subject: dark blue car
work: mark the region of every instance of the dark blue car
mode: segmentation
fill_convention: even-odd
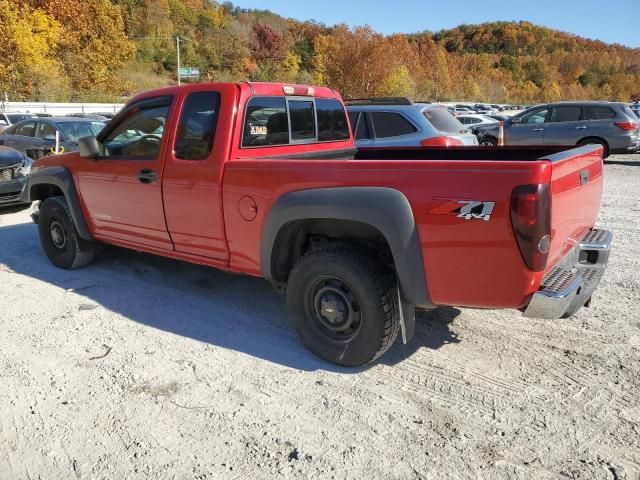
[[[50,117],[48,118],[33,118],[25,120],[11,126],[0,135],[0,145],[11,147],[25,153],[29,149],[37,149],[50,150],[54,148],[56,143],[56,132],[58,132],[60,145],[66,152],[78,150],[78,139],[83,137],[96,135],[106,126],[104,122],[89,119],[69,117]]]

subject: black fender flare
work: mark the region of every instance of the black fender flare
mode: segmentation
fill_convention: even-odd
[[[78,235],[83,239],[91,242],[93,239],[82,211],[80,201],[71,172],[67,168],[60,166],[42,167],[33,173],[32,173],[23,191],[21,199],[26,202],[30,202],[44,199],[35,194],[38,185],[52,185],[61,190],[68,204]]]
[[[293,221],[309,219],[333,219],[357,221],[374,227],[385,237],[390,247],[395,265],[402,299],[409,305],[425,308],[435,308],[428,293],[421,246],[413,213],[407,198],[397,189],[382,187],[339,187],[303,190],[285,194],[276,200],[269,211],[263,227],[261,247],[261,270],[264,277],[273,283],[274,264],[272,256],[279,231],[287,224]]]

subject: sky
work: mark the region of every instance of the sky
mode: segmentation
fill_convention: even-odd
[[[365,0],[324,0],[311,2],[307,0],[271,0],[267,2],[254,0],[234,0],[234,5],[243,8],[268,9],[283,16],[301,20],[314,20],[329,25],[344,23],[353,26],[368,24],[377,31],[385,34],[398,33],[413,33],[426,30],[435,31],[454,27],[464,23],[472,24],[498,20],[526,20],[536,24],[611,43],[618,43],[632,47],[640,47],[640,0],[439,0],[397,0],[393,2]]]

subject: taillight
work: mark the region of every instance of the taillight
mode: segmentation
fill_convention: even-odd
[[[420,144],[423,146],[437,146],[444,147],[457,146],[461,146],[465,144],[459,139],[452,137],[443,136],[437,137],[429,138],[421,140]]]
[[[518,185],[513,191],[511,198],[511,221],[519,248],[523,258],[528,268],[534,271],[543,271],[546,267],[549,252],[551,237],[551,198],[549,184]]]
[[[638,123],[630,121],[628,122],[615,122],[614,125],[621,129],[625,131],[633,131],[637,129],[638,127]]]

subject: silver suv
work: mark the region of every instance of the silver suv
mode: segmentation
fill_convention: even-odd
[[[346,100],[347,110],[357,147],[390,147],[449,146],[478,145],[477,137],[471,133],[448,111],[446,106],[433,104],[419,103],[414,103],[405,98],[375,98],[373,99]]]
[[[522,112],[504,122],[504,144],[509,145],[573,145],[600,144],[605,148],[605,157],[610,154],[635,152],[640,146],[640,132],[638,119],[627,105],[620,102],[563,102],[536,106]],[[498,136],[498,125],[473,129],[483,145],[496,145]]]

